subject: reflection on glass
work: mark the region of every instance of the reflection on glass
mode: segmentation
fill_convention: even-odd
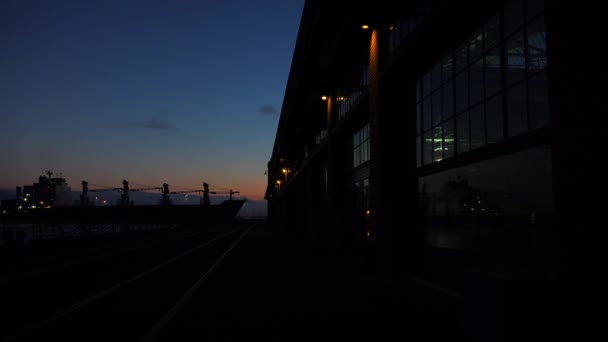
[[[503,140],[504,136],[503,123],[502,96],[496,96],[490,99],[486,103],[486,117],[487,139],[487,143],[492,143],[497,142]]]
[[[455,56],[456,72],[458,72],[462,70],[467,66],[468,58],[467,48],[467,44],[465,43],[456,50]]]
[[[456,109],[457,113],[464,111],[468,106],[469,102],[468,101],[468,78],[467,80],[468,75],[466,71],[460,73],[456,75],[455,84],[456,90],[455,88],[456,94]]]
[[[453,59],[451,55],[452,54],[445,56],[442,60],[442,76],[443,82],[445,82],[453,78]]]
[[[520,83],[520,84],[507,90],[507,111],[508,133],[509,137],[517,136],[528,131],[527,117],[526,94],[526,87],[525,83]]]
[[[487,53],[485,60],[485,89],[486,97],[492,96],[501,91],[502,83],[502,76],[501,57],[499,48],[495,48]]]
[[[432,131],[428,130],[430,131],[425,132],[423,136],[423,161],[425,165],[429,164],[432,162],[433,154],[433,138]]]
[[[498,45],[500,38],[499,19],[497,15],[486,22],[484,26],[485,49],[486,51],[491,49]]]
[[[442,82],[441,79],[441,65],[438,63],[433,66],[432,73],[432,78],[431,83],[432,81],[432,89],[433,91],[439,88]]]
[[[522,0],[511,0],[513,1],[508,1],[505,7],[504,18],[504,31],[506,36],[507,36],[519,29],[523,26],[523,4]]]
[[[443,148],[442,127],[441,125],[436,127],[432,130],[433,134],[433,161],[436,162],[441,161],[443,158]]]
[[[431,110],[431,97],[429,96],[424,100],[422,109],[423,117],[423,130],[427,130],[430,129],[431,125],[431,117],[432,119]]]
[[[476,106],[471,108],[470,113],[470,120],[471,142],[471,149],[476,149],[485,146],[485,129],[484,108],[483,104]]]
[[[532,18],[542,12],[544,8],[544,1],[542,0],[526,0],[526,10],[527,18],[528,20]]]
[[[507,83],[511,84],[524,78],[525,76],[525,65],[524,46],[524,42],[523,31],[519,31],[506,41],[507,60],[507,68],[506,73],[507,79]]]
[[[483,59],[478,59],[470,68],[469,74],[470,94],[470,104],[474,105],[482,101],[484,97],[483,71]]]
[[[423,224],[427,230],[428,242],[448,241],[445,239],[456,234],[466,234],[467,230],[472,228],[493,230],[497,229],[506,234],[526,232],[536,225],[545,224],[554,212],[552,184],[552,173],[551,150],[547,145],[536,148],[435,174],[419,178],[419,207],[427,219]],[[445,234],[444,239],[436,239],[435,234]],[[457,248],[467,247],[460,244]]]
[[[475,32],[469,40],[469,62],[473,62],[480,58],[482,56],[483,48],[482,43],[483,41],[483,37],[482,32]]]
[[[442,93],[442,101],[443,115],[444,119],[452,117],[454,113],[453,92],[453,82],[449,82],[444,84],[441,91]]]
[[[431,91],[431,73],[429,72],[423,76],[423,96],[427,96]]]
[[[432,124],[433,126],[440,123],[442,121],[442,117],[441,92],[439,89],[432,94]]]
[[[543,17],[539,17],[531,23],[528,27],[528,68],[530,72],[541,70],[547,67],[546,44],[546,37],[545,26]]]
[[[416,139],[416,159],[417,167],[420,167],[422,164],[422,159],[421,161],[422,156],[422,152],[421,150],[422,146],[421,141],[421,136],[417,136]]]
[[[469,119],[469,115],[468,111],[460,115],[456,118],[457,124],[457,148],[458,153],[462,153],[466,152],[470,150],[470,142]]]
[[[443,128],[443,136],[444,140],[443,145],[443,158],[445,159],[454,156],[454,119],[444,121]]]
[[[548,94],[546,72],[541,72],[528,80],[529,101],[530,129],[532,130],[549,125],[551,121],[549,111]]]
[[[416,131],[418,135],[421,131],[422,117],[421,107],[420,103],[417,103],[416,106]]]

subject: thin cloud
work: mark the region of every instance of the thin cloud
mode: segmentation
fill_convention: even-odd
[[[157,117],[152,119],[142,120],[129,121],[129,125],[132,126],[147,128],[162,131],[169,131],[173,129],[173,125],[168,121],[163,118],[168,118],[169,112],[164,108]]]
[[[167,121],[159,119],[147,119],[149,120],[144,120],[130,121],[128,124],[131,126],[133,126],[145,128],[156,130],[162,130],[169,131],[173,129],[173,126]]]
[[[259,110],[261,113],[269,115],[277,115],[279,114],[278,110],[274,107],[269,105],[267,105],[260,107]]]

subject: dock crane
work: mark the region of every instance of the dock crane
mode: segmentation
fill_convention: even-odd
[[[233,191],[231,188],[229,191],[215,192],[215,191],[210,193],[213,194],[229,194],[229,200],[232,201],[233,199],[233,195],[236,194],[240,194],[240,192],[238,191]]]
[[[232,191],[232,189],[228,192],[210,192],[209,189],[209,184],[205,182],[203,184],[203,189],[201,190],[187,190],[183,191],[171,192],[171,194],[193,193],[203,193],[202,204],[203,205],[210,205],[210,199],[209,194],[213,194],[230,193],[230,200],[232,200],[232,195],[240,192],[236,191]]]
[[[167,183],[163,183],[163,187],[150,187],[144,188],[132,189],[129,191],[141,191],[154,190],[158,190],[162,192],[162,196],[161,203],[162,206],[166,206],[170,205],[170,201],[169,194],[170,194],[169,190],[169,186]]]
[[[171,192],[171,194],[178,194],[197,193],[203,193],[203,197],[201,201],[202,206],[203,205],[210,205],[209,190],[208,185],[207,183],[203,183],[203,189],[201,190],[187,190],[181,191]]]
[[[120,188],[113,188],[97,189],[93,189],[89,190],[88,187],[88,182],[84,181],[82,181],[82,193],[80,197],[80,206],[88,206],[89,202],[88,197],[88,192],[93,192],[114,191],[119,191],[122,189]]]

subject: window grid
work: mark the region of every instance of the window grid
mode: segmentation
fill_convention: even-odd
[[[520,13],[521,18],[507,19],[520,24],[509,26],[509,30],[505,31],[506,19],[502,12],[491,18],[454,50],[439,60],[418,79],[416,88],[417,148],[417,166],[423,166],[518,135],[550,124],[546,92],[546,35],[541,0],[518,0],[518,4],[507,3],[503,9],[504,13],[510,10]],[[535,9],[527,16],[529,8]]]
[[[353,167],[356,168],[370,160],[370,132],[369,123],[362,128],[358,131],[353,134]]]

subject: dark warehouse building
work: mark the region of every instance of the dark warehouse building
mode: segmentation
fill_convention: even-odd
[[[508,299],[511,292],[518,298],[507,304],[523,322],[542,321],[549,326],[563,308],[573,304],[554,300],[560,291],[569,288],[569,277],[585,275],[577,263],[584,244],[594,239],[590,212],[596,212],[592,198],[597,190],[587,184],[595,179],[588,167],[598,162],[593,154],[594,114],[602,107],[598,89],[590,84],[601,74],[587,54],[595,23],[587,17],[596,5],[556,1],[526,0],[471,2],[465,1],[418,0],[397,2],[383,1],[352,3],[324,1],[306,1],[303,12],[274,147],[268,167],[267,199],[270,221],[279,228],[292,230],[339,252],[364,255],[381,274],[397,278],[414,274],[451,286],[455,267],[470,275],[463,279],[493,279],[506,284],[502,293]]]

